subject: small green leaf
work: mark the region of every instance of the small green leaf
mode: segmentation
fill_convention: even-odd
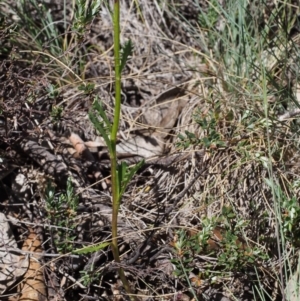
[[[205,136],[202,140],[203,143],[205,147],[209,147],[211,144],[210,140],[206,137]]]
[[[92,10],[92,17],[93,17],[98,13],[99,13],[101,6],[101,1],[99,0],[95,1],[93,1],[91,6]]]
[[[91,121],[95,127],[101,135],[105,141],[106,144],[108,148],[110,153],[111,153],[112,146],[111,148],[111,142],[107,133],[107,129],[103,126],[103,123],[101,123],[94,113],[90,111],[89,113],[89,117]]]
[[[84,254],[93,253],[103,249],[111,244],[107,242],[104,242],[102,243],[91,246],[89,246],[76,250],[74,250],[73,253],[78,254]]]
[[[127,60],[130,55],[132,55],[133,49],[133,45],[131,40],[129,39],[122,48],[121,51],[121,56],[120,69],[120,73],[121,73],[126,64]]]
[[[236,217],[235,213],[229,213],[227,216],[228,219],[234,219]]]
[[[95,127],[104,139],[107,146],[111,155],[112,151],[112,145],[109,136],[111,129],[111,125],[109,119],[108,119],[104,110],[100,102],[96,101],[98,100],[96,99],[93,105],[93,109],[97,112],[98,112],[100,116],[102,119],[102,121],[98,118],[94,112],[90,111],[89,113],[89,117],[91,121]]]
[[[91,83],[86,83],[88,84],[83,84],[79,85],[78,89],[82,91],[86,94],[87,94],[87,95],[92,93],[94,90],[95,84]]]
[[[111,124],[107,116],[101,103],[101,102],[98,101],[98,98],[97,98],[94,100],[93,107],[100,115],[103,120],[109,131],[110,133],[111,129]]]
[[[186,137],[180,133],[179,132],[178,137],[180,140],[185,140]]]
[[[118,175],[120,183],[120,185],[119,189],[120,193],[119,192],[120,198],[121,198],[126,189],[127,186],[130,181],[139,168],[144,164],[144,160],[142,160],[132,167],[128,167],[127,163],[126,162],[122,162],[118,169]]]
[[[185,131],[186,134],[189,139],[195,139],[196,137],[196,135],[195,134],[188,131]]]

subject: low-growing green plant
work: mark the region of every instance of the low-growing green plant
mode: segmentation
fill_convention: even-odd
[[[91,83],[84,83],[86,84],[82,84],[78,86],[78,88],[79,90],[84,92],[84,94],[89,95],[93,94],[91,93],[94,92],[95,84]]]
[[[199,125],[203,132],[203,138],[198,138],[195,133],[186,130],[185,134],[179,134],[178,137],[180,141],[177,143],[177,147],[181,147],[185,149],[192,145],[197,146],[195,145],[202,146],[208,148],[216,148],[220,147],[225,146],[225,141],[223,141],[220,134],[217,129],[218,115],[217,111],[215,111],[209,116],[204,116],[198,108],[193,115],[195,122]]]
[[[56,99],[59,95],[59,91],[57,86],[52,84],[49,84],[46,90],[47,90],[48,94],[48,96],[52,99]]]
[[[255,246],[250,247],[240,240],[241,232],[245,225],[240,222],[235,223],[232,218],[237,218],[230,209],[226,209],[223,216],[222,214],[219,218],[203,219],[202,228],[196,233],[192,235],[187,234],[187,230],[181,230],[176,233],[177,239],[171,244],[174,248],[174,257],[172,261],[176,268],[174,273],[179,278],[187,279],[186,275],[192,272],[199,274],[194,264],[195,255],[208,256],[215,259],[214,263],[208,262],[205,266],[205,272],[201,271],[200,277],[214,281],[216,274],[220,277],[230,273],[240,272],[248,268],[253,268],[253,265],[269,258],[265,251]],[[223,225],[222,238],[216,241],[214,239],[214,231],[219,225]]]
[[[59,106],[53,106],[51,111],[50,113],[50,117],[51,115],[53,122],[54,120],[54,123],[59,121],[60,119],[61,121],[63,110],[63,108]]]
[[[78,40],[82,39],[86,31],[86,27],[91,23],[95,15],[99,12],[101,3],[104,1],[100,0],[88,1],[86,0],[75,0],[76,9],[75,10],[75,20],[72,25],[72,30],[76,33]]]
[[[283,234],[283,242],[288,241],[293,246],[300,246],[300,231],[299,227],[300,219],[300,208],[298,198],[295,196],[289,197],[283,193],[280,187],[277,187],[279,206],[280,211],[278,214],[279,223]],[[294,185],[298,186],[300,184],[294,183]]]
[[[251,247],[247,247],[240,242],[238,242],[239,237],[235,233],[230,231],[226,231],[224,236],[220,243],[222,251],[217,258],[217,265],[225,271],[230,272],[239,272],[245,269],[250,267],[252,268],[254,264],[256,264],[268,259],[268,256],[264,250],[261,250],[256,246],[252,248]]]
[[[85,286],[89,286],[92,282],[98,280],[100,276],[100,273],[95,271],[93,265],[91,265],[90,270],[86,271],[87,270],[80,271],[82,284]]]
[[[207,12],[205,12],[201,10],[201,12],[198,17],[199,24],[202,28],[211,30],[212,29],[214,28],[218,20],[219,15],[220,13],[219,8],[218,8],[220,4],[219,3],[217,0],[213,0],[207,3],[208,5]]]
[[[45,193],[46,211],[50,225],[55,226],[51,228],[53,234],[55,246],[59,252],[64,254],[73,250],[74,246],[73,242],[75,238],[74,232],[76,225],[73,219],[76,217],[78,205],[78,197],[74,192],[72,184],[71,178],[68,178],[66,190],[65,192],[55,193],[55,187],[49,182],[47,185]]]

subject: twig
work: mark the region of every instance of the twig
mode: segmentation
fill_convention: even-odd
[[[297,108],[297,109],[287,112],[279,116],[278,119],[279,121],[283,121],[299,115],[300,115],[300,108]]]

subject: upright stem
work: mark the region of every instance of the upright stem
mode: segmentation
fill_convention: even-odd
[[[114,120],[112,128],[111,139],[113,143],[114,141],[114,149],[115,149],[117,133],[119,125],[120,114],[121,106],[121,81],[120,58],[120,7],[119,0],[115,0],[114,3],[114,14],[113,18],[114,34],[114,48],[115,70],[115,103]]]
[[[112,241],[111,245],[114,258],[117,263],[121,263],[119,255],[118,243],[117,239],[118,233],[118,227],[117,223],[118,219],[118,213],[120,205],[120,196],[119,191],[121,183],[118,183],[118,179],[117,170],[118,169],[116,151],[117,133],[119,125],[121,106],[121,81],[120,58],[120,5],[119,0],[115,0],[114,3],[113,26],[114,28],[114,48],[115,70],[115,102],[114,117],[111,134],[110,141],[111,139],[111,154],[110,152],[111,168],[112,194],[113,200],[112,223]],[[119,275],[124,287],[126,291],[130,296],[131,300],[137,300],[132,294],[130,287],[122,267],[119,267]]]

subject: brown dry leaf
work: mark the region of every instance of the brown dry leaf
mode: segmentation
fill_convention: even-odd
[[[73,133],[72,132],[68,139],[72,144],[76,152],[73,157],[80,158],[82,157],[90,161],[94,161],[94,157],[93,156],[90,152],[88,148],[86,146],[84,142],[77,134]]]
[[[104,142],[94,141],[87,141],[83,143],[85,144],[85,146],[89,148],[92,148],[105,147],[105,143]]]
[[[195,287],[200,287],[203,281],[202,280],[199,275],[197,275],[192,272],[190,272],[189,277],[191,284]]]
[[[145,158],[162,155],[164,151],[165,139],[174,126],[181,110],[187,101],[186,97],[182,98],[185,93],[183,89],[176,87],[164,92],[156,98],[155,102],[148,108],[143,109],[140,118],[141,123],[149,126],[149,128],[144,127],[140,130],[138,130],[136,135],[125,141],[120,142],[117,146],[117,152],[120,154],[124,153],[139,156]]]
[[[156,100],[154,104],[148,109],[144,112],[143,116],[145,123],[156,128],[161,138],[165,138],[174,126],[181,110],[183,108],[187,101],[186,97],[182,97],[185,95],[185,91],[180,88],[176,87],[168,90],[159,95]]]
[[[42,252],[41,242],[38,237],[32,229],[29,229],[30,232],[28,237],[24,243],[22,249],[27,252],[34,252],[30,256],[29,267],[25,275],[24,274],[24,279],[21,283],[18,288],[18,292],[20,293],[19,301],[47,301],[46,292],[46,287],[44,282],[43,269],[39,261],[41,255],[36,254]]]
[[[6,217],[3,213],[0,213],[0,274],[0,295],[4,294],[4,292],[16,282],[26,271],[28,267],[28,260],[26,257],[19,261],[19,257],[20,256],[9,250],[10,248],[17,249],[17,244],[15,240]]]
[[[156,133],[155,133],[150,136],[146,135],[137,135],[125,141],[123,141],[116,146],[117,152],[117,153],[121,155],[124,154],[129,154],[142,157],[145,158],[149,158],[154,156],[158,156],[162,155],[164,146],[162,142],[156,137]]]

